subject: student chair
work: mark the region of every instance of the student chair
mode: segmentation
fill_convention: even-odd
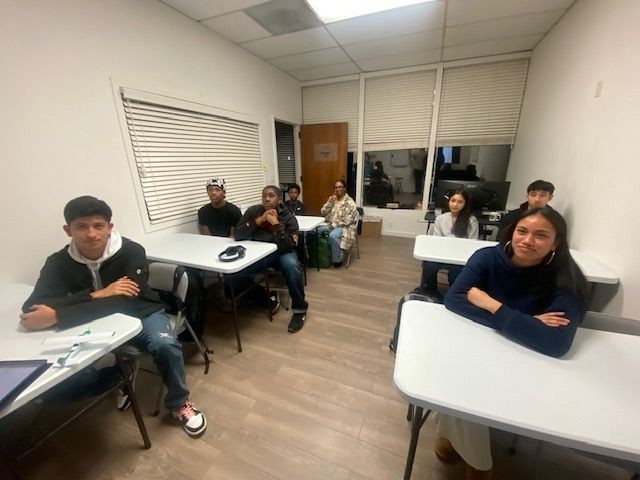
[[[148,286],[162,294],[168,294],[175,303],[176,310],[174,314],[169,314],[173,330],[176,336],[187,330],[203,356],[204,364],[204,374],[208,374],[210,362],[208,354],[212,353],[202,339],[198,338],[185,315],[185,303],[188,287],[188,277],[183,267],[172,264],[156,262],[149,264]],[[133,386],[139,369],[139,360],[144,356],[148,356],[148,353],[131,344],[126,344],[118,349],[118,354],[129,361],[132,366]],[[157,395],[156,407],[153,414],[158,416],[164,392],[164,384]],[[155,370],[141,369],[150,373],[157,374]]]
[[[360,259],[360,253],[359,242],[358,238],[361,232],[362,228],[362,221],[364,214],[364,209],[361,207],[357,207],[358,215],[358,219],[356,236],[354,245],[349,249],[346,260],[345,264],[345,268],[349,268],[352,252],[355,247],[356,250],[357,258]]]

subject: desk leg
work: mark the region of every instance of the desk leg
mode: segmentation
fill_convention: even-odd
[[[410,444],[405,467],[404,480],[410,480],[419,436],[420,430],[431,412],[429,409],[423,416],[423,408],[416,405],[412,423]]]
[[[242,352],[242,348],[239,331],[237,321],[237,311],[235,295],[233,281],[229,281],[229,286],[231,298],[233,321],[237,343],[238,352],[240,353]]]
[[[136,396],[134,387],[129,380],[132,372],[131,366],[124,359],[117,357],[118,365],[124,380],[123,381],[125,387],[129,395],[129,398],[131,402],[131,406],[134,414],[146,449],[151,448],[151,443],[143,419]]]

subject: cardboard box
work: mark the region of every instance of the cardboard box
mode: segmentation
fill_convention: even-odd
[[[361,235],[364,237],[372,237],[376,238],[381,236],[382,226],[382,217],[364,216],[362,224],[362,231]]]

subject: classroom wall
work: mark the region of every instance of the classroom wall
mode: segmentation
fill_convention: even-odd
[[[611,313],[640,319],[640,298],[638,294],[640,255],[638,248],[640,233],[637,210],[638,198],[637,182],[640,177],[637,140],[640,123],[640,95],[638,85],[640,74],[640,33],[640,3],[635,0],[578,0],[575,4],[533,52],[519,128],[508,172],[508,179],[512,181],[510,204],[514,206],[523,200],[527,184],[538,178],[550,179],[557,187],[552,205],[560,210],[568,220],[571,246],[584,251],[608,265],[621,279],[619,288],[597,286],[595,302]],[[595,96],[601,81],[600,97]]]
[[[2,259],[0,282],[34,282],[46,256],[68,242],[61,228],[63,206],[69,199],[82,194],[92,194],[106,200],[113,207],[115,227],[128,236],[141,242],[146,238],[137,203],[110,79],[130,87],[190,100],[251,115],[261,124],[261,141],[266,183],[276,183],[273,117],[294,123],[301,123],[301,91],[297,81],[157,0],[60,0],[53,2],[29,0],[3,0],[0,9],[0,63],[3,67],[1,99],[0,141],[2,154],[1,206],[4,230],[0,243]],[[196,231],[192,223],[176,229]]]

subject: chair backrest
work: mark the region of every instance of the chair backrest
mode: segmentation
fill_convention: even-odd
[[[149,273],[148,284],[150,288],[158,291],[171,293],[175,297],[178,309],[175,320],[174,329],[179,334],[184,328],[184,303],[186,299],[189,282],[187,274],[183,267],[178,265],[158,262],[149,263]]]

